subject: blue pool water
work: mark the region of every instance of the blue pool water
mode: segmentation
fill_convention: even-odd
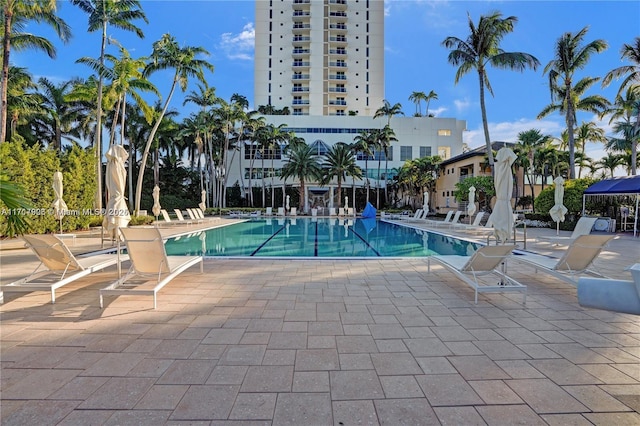
[[[362,257],[422,257],[437,254],[471,255],[478,247],[475,243],[421,230],[372,219],[299,218],[287,219],[254,219],[239,223],[172,238],[167,241],[166,250],[168,255],[201,255],[217,257],[317,257],[327,258]]]

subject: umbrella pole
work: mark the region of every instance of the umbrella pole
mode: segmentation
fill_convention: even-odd
[[[119,226],[116,227],[117,248],[117,267],[118,279],[122,278],[121,277],[121,272],[120,253],[120,233]]]
[[[557,237],[559,234],[559,222],[557,222]]]

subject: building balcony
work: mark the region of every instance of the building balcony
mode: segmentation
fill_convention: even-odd
[[[294,7],[299,6],[306,7],[304,6],[308,7],[310,6],[311,0],[293,0],[293,3],[292,3]]]
[[[339,80],[343,81],[347,80],[347,76],[346,75],[336,74],[331,74],[328,76],[329,80]]]
[[[292,55],[297,56],[306,56],[310,55],[310,49],[303,48],[299,48],[297,49],[293,49],[292,54]]]
[[[329,25],[329,29],[333,31],[347,31],[347,25],[343,23],[335,23]]]
[[[331,93],[347,93],[347,89],[343,87],[331,87],[327,90]]]
[[[305,10],[294,10],[293,17],[296,18],[310,18],[311,13],[309,11]]]
[[[301,80],[308,80],[310,79],[310,75],[308,74],[293,74],[292,76],[292,80],[300,81]]]
[[[346,49],[329,49],[329,54],[335,55],[346,56],[347,54],[347,53]]]
[[[292,102],[292,105],[309,105],[310,101],[308,100],[298,100],[294,99]]]
[[[347,5],[347,1],[345,0],[329,0],[329,3],[332,7],[332,9],[336,9],[340,10],[341,9],[345,9],[346,11]]]
[[[301,31],[308,31],[311,29],[311,25],[307,23],[294,23],[293,27],[292,27],[294,32]]]
[[[292,40],[292,43],[298,44],[303,43],[309,43],[311,38],[310,36],[300,35],[295,35]]]
[[[309,92],[309,87],[303,86],[305,87],[294,87],[292,88],[292,92],[298,92],[296,93],[305,92]]]
[[[333,43],[342,44],[346,44],[347,42],[347,38],[343,36],[332,36],[334,37],[329,37],[329,41]]]
[[[329,62],[329,66],[331,67],[342,68],[347,68],[347,63],[345,62],[337,62],[331,61],[333,62]]]
[[[306,61],[294,61],[292,65],[295,68],[309,68],[310,66],[310,62]]]
[[[328,104],[332,106],[345,106],[347,105],[347,101],[345,100],[329,100]]]
[[[329,17],[335,17],[346,18],[347,16],[347,15],[346,11],[330,11],[329,13]]]

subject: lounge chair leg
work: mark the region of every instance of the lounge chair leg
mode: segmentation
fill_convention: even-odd
[[[99,297],[100,305],[101,310],[103,307],[103,296],[101,293]]]
[[[51,303],[54,304],[55,302],[55,291],[52,287],[51,292]]]

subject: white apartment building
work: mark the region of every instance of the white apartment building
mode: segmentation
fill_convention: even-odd
[[[389,122],[387,117],[374,119],[373,115],[384,104],[384,0],[257,0],[255,22],[255,74],[254,106],[270,105],[277,109],[289,108],[291,115],[266,115],[267,124],[283,125],[315,148],[321,157],[336,142],[352,143],[361,130],[382,129]],[[397,140],[392,145],[385,159],[385,152],[376,152],[370,157],[357,155],[357,164],[368,176],[354,183],[356,187],[364,188],[368,179],[371,188],[383,187],[405,161],[438,154],[445,160],[462,152],[462,136],[467,122],[451,118],[393,116],[390,123]],[[261,187],[264,178],[269,186],[279,187],[283,185],[279,171],[287,160],[280,149],[265,155],[265,160],[256,161],[250,170],[249,164],[251,145],[247,144],[228,167],[227,185],[240,184],[246,192],[250,181],[252,187]],[[336,182],[322,186],[312,182],[306,184],[300,207],[305,213],[312,207],[335,207],[343,203],[335,197]],[[353,186],[354,182],[343,182],[343,191]],[[288,180],[286,186],[298,187],[300,183]],[[416,82],[419,88],[423,82]]]
[[[384,0],[257,0],[255,11],[254,105],[272,105],[279,110],[287,106],[293,115],[330,116],[354,113],[360,116],[372,116],[382,104],[384,97]]]

